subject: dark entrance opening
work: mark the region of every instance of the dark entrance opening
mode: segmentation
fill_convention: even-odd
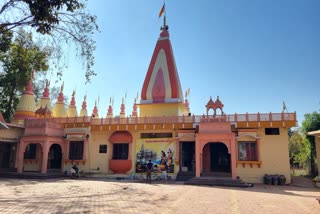
[[[181,153],[180,166],[181,166],[180,171],[184,171],[181,169],[187,169],[187,171],[191,172],[195,172],[195,142],[180,142],[180,155]],[[184,167],[186,168],[181,168]]]
[[[1,143],[0,141],[0,169],[3,170],[14,169],[15,167],[16,148],[16,144],[14,143]]]
[[[203,151],[203,167],[202,171],[203,175],[209,176],[214,175],[212,176],[219,175],[216,173],[229,173],[231,172],[231,168],[230,155],[226,146],[222,143],[209,143],[204,146]]]
[[[48,156],[48,169],[61,169],[62,157],[62,153],[61,146],[58,144],[53,144],[50,148]]]
[[[212,172],[227,172],[227,173],[231,172],[230,157],[230,155],[226,146],[222,143],[211,143],[210,146],[210,152],[211,156],[210,158],[211,166],[210,168]]]

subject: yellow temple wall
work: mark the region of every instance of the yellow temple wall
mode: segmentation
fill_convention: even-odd
[[[289,143],[287,129],[283,128],[280,128],[280,135],[265,135],[265,128],[257,130],[257,136],[261,138],[258,147],[260,154],[259,160],[261,161],[260,169],[257,164],[252,164],[252,169],[249,164],[246,164],[244,168],[242,164],[238,164],[237,169],[237,175],[242,179],[247,182],[259,183],[263,183],[263,176],[266,174],[273,174],[284,175],[286,178],[286,183],[291,183],[290,168],[289,156],[288,143]]]
[[[20,128],[14,128],[10,127],[9,129],[0,129],[0,141],[11,142],[19,142],[20,138],[24,131],[24,129]]]
[[[113,144],[109,142],[109,137],[116,131],[96,131],[90,133],[89,141],[86,153],[87,160],[85,165],[79,164],[79,170],[84,172],[98,175],[113,174],[112,170],[110,168],[109,160],[112,159],[113,149]],[[173,160],[175,165],[174,170],[173,177],[177,172],[179,167],[179,163],[175,162],[176,156],[176,152],[177,148],[174,138],[161,138],[141,139],[141,133],[149,133],[172,132],[174,137],[175,135],[174,130],[170,129],[148,129],[144,130],[134,131],[129,131],[133,138],[133,142],[129,144],[129,154],[128,159],[132,161],[132,167],[127,173],[129,176],[131,173],[135,173],[136,155],[139,150],[136,146],[136,141],[144,141],[151,142],[145,147],[155,148],[159,154],[161,150],[157,146],[163,143],[172,142],[174,154]],[[99,153],[99,144],[107,144],[107,153]],[[72,166],[68,167],[64,167],[69,169]]]
[[[90,135],[87,151],[87,157],[88,161],[87,164],[87,169],[89,172],[104,173],[108,173],[109,171],[109,161],[112,157],[112,145],[108,140],[112,132],[91,132]],[[100,144],[107,145],[107,153],[99,153],[99,148]]]
[[[140,117],[161,117],[165,115],[166,116],[181,116],[186,113],[186,111],[184,105],[181,103],[173,103],[171,104],[165,103],[163,104],[145,104],[139,105],[140,111]]]
[[[109,140],[110,136],[115,132],[113,131],[103,131],[99,132],[91,132],[87,151],[87,155],[88,161],[86,165],[86,171],[100,173],[104,174],[109,173],[113,173],[110,169],[109,164],[109,160],[112,159],[113,151],[113,144],[109,142]],[[128,160],[132,160],[132,167],[128,174],[135,171],[134,163],[135,157],[135,144],[134,142],[136,138],[139,138],[140,134],[139,132],[130,132],[133,138],[133,142],[129,144],[129,153]],[[107,145],[107,153],[99,153],[99,147],[102,143],[103,144]],[[99,170],[96,169],[99,168]]]

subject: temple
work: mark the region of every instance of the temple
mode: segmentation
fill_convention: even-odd
[[[6,123],[0,113],[0,170],[14,171],[20,174],[31,172],[42,174],[53,172],[58,172],[62,174],[70,169],[73,164],[78,164],[80,172],[89,176],[129,176],[135,173],[143,173],[147,162],[151,160],[157,171],[166,170],[171,179],[178,179],[184,175],[192,177],[212,177],[221,175],[235,179],[240,178],[245,182],[262,183],[264,174],[275,174],[284,175],[290,183],[290,168],[287,130],[291,127],[296,126],[296,112],[228,114],[224,112],[224,104],[219,96],[209,97],[207,101],[197,100],[204,105],[204,113],[196,115],[190,113],[188,93],[184,94],[174,56],[169,33],[168,27],[165,22],[162,27],[142,86],[140,100],[135,100],[132,106],[132,112],[129,117],[124,109],[128,108],[123,101],[119,109],[114,109],[111,98],[106,115],[100,115],[96,104],[88,114],[86,99],[84,96],[79,115],[77,110],[74,90],[67,110],[64,101],[63,83],[56,103],[52,105],[49,95],[50,82],[46,83],[43,94],[38,104],[36,104],[31,79],[22,95],[13,119],[11,123]]]

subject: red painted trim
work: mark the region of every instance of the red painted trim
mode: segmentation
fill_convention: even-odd
[[[156,61],[158,55],[160,50],[163,49],[166,55],[168,70],[171,88],[172,93],[171,98],[178,98],[180,94],[179,92],[180,88],[179,78],[178,77],[178,73],[175,67],[175,62],[173,53],[171,43],[169,39],[164,39],[166,40],[158,40],[152,56],[150,64],[145,78],[141,94],[141,98],[142,100],[146,100],[147,99],[147,95],[148,87],[154,68]]]
[[[109,141],[112,143],[131,143],[133,142],[133,138],[131,134],[129,132],[125,131],[118,131],[116,132],[115,132],[110,136]]]
[[[166,95],[166,89],[165,85],[164,76],[163,72],[161,68],[160,67],[157,73],[155,78],[155,82],[152,87],[152,92],[151,90],[153,102],[159,103],[163,103],[165,101]]]

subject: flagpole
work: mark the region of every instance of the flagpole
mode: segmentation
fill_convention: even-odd
[[[165,24],[166,20],[166,5],[164,8],[164,23],[166,26],[166,22]],[[165,4],[165,0],[164,1],[164,6]]]
[[[166,26],[166,9],[165,0],[162,2],[164,2],[163,6],[164,4],[164,22],[163,26]]]

